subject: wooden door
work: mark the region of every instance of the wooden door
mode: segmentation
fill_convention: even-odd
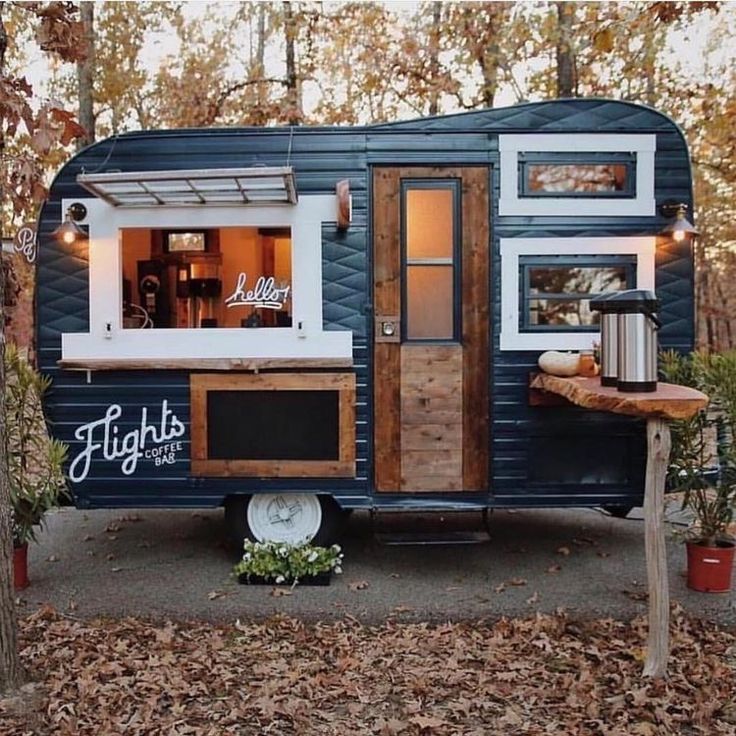
[[[377,492],[404,493],[488,490],[489,414],[489,222],[488,169],[484,167],[433,167],[377,168],[373,172],[374,315],[374,477]]]

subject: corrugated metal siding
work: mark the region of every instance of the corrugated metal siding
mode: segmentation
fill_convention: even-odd
[[[500,296],[499,237],[515,237],[651,235],[664,225],[662,218],[498,218],[498,132],[656,132],[656,195],[658,203],[670,199],[691,203],[690,174],[686,148],[674,123],[654,111],[627,103],[596,100],[575,100],[528,105],[358,129],[309,129],[173,131],[132,134],[99,144],[79,154],[58,176],[42,216],[39,262],[39,349],[42,369],[55,378],[47,407],[57,435],[77,448],[73,435],[74,426],[101,416],[110,403],[119,402],[134,424],[142,406],[158,406],[165,397],[182,421],[188,422],[188,374],[177,372],[96,373],[88,385],[83,374],[59,371],[55,364],[60,355],[60,333],[87,330],[87,257],[84,248],[72,253],[50,240],[49,233],[59,223],[61,197],[87,196],[74,182],[79,171],[196,168],[284,164],[288,157],[295,168],[300,193],[332,193],[336,180],[350,178],[354,223],[346,234],[327,226],[323,230],[323,292],[325,329],[352,329],[358,389],[358,478],[354,481],[271,481],[188,479],[188,453],[163,470],[145,467],[131,477],[121,477],[116,466],[97,460],[95,480],[80,487],[80,502],[98,505],[203,505],[217,503],[226,492],[284,487],[331,491],[350,504],[368,502],[371,453],[370,296],[369,166],[390,164],[485,165],[492,167],[492,376],[492,503],[498,505],[592,504],[607,501],[633,501],[642,494],[642,484],[572,488],[556,484],[529,484],[530,449],[535,439],[565,433],[584,450],[585,437],[614,437],[627,442],[635,464],[644,462],[642,424],[633,420],[571,409],[551,411],[527,406],[527,380],[537,353],[499,351]],[[687,244],[665,243],[657,252],[657,291],[662,303],[662,346],[690,350],[693,340],[692,258]]]

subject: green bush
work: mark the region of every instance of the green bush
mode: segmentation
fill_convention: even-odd
[[[35,540],[37,529],[42,523],[45,513],[58,505],[60,499],[68,494],[63,471],[63,467],[67,454],[67,445],[49,437],[42,410],[42,399],[50,384],[50,379],[36,372],[11,344],[5,347],[5,414],[8,454],[8,474],[13,516],[13,536],[16,547]]]
[[[689,508],[695,516],[695,523],[691,531],[696,541],[706,546],[716,546],[719,541],[726,538],[728,528],[733,519],[736,502],[736,448],[733,440],[736,427],[736,350],[720,354],[693,353],[686,356],[669,350],[660,356],[660,369],[666,381],[699,389],[710,396],[710,405],[692,418],[671,423],[672,433],[672,449],[668,474],[668,485],[674,490],[684,492],[683,508]]]

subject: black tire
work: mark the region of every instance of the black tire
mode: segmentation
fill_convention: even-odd
[[[247,520],[247,507],[250,500],[250,495],[227,496],[224,505],[224,513],[227,541],[238,553],[242,553],[243,543],[246,538],[251,538]]]
[[[240,551],[245,539],[257,541],[249,526],[247,518],[247,512],[252,496],[248,495],[228,496],[225,500],[225,523],[229,541]],[[319,530],[311,541],[313,545],[327,546],[336,542],[339,538],[350,512],[343,510],[331,496],[323,495],[318,495],[322,514],[322,518]]]
[[[626,518],[630,512],[634,507],[633,505],[606,505],[601,508],[606,512],[613,517],[622,519]]]

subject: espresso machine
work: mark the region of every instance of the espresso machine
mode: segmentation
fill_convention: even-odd
[[[178,256],[174,266],[176,273],[176,300],[177,326],[193,328],[208,327],[217,327],[216,300],[222,295],[221,265],[219,257],[187,256]]]

